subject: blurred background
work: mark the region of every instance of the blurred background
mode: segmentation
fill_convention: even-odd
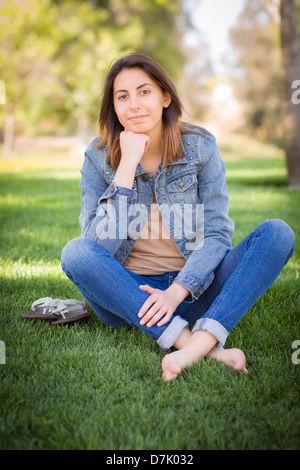
[[[295,348],[300,336],[300,216],[300,82],[299,59],[300,0],[0,0],[0,341],[5,342],[6,364],[1,367],[0,408],[0,449],[7,449],[274,449],[300,449],[299,365],[291,359],[300,353]],[[98,118],[103,82],[111,62],[132,51],[148,53],[163,66],[175,82],[185,107],[183,120],[204,126],[215,135],[225,164],[230,205],[229,214],[235,224],[234,247],[266,219],[282,219],[295,231],[296,244],[293,256],[276,281],[228,336],[228,347],[242,348],[246,355],[250,373],[243,378],[219,368],[217,364],[203,363],[179,379],[178,385],[162,389],[158,373],[160,353],[151,339],[136,330],[119,329],[113,332],[99,321],[92,310],[87,322],[57,328],[46,322],[28,322],[22,316],[37,298],[77,299],[80,294],[60,268],[61,251],[68,241],[81,235],[78,219],[81,206],[79,180],[85,150],[98,131]]]
[[[197,123],[206,127],[224,142],[236,142],[236,149],[260,142],[269,143],[266,152],[284,155],[287,172],[287,186],[300,189],[300,82],[299,59],[300,0],[195,0],[0,0],[0,136],[1,168],[5,170],[22,167],[28,159],[37,157],[36,165],[46,164],[50,158],[55,165],[81,166],[84,151],[94,136],[98,135],[97,121],[104,78],[112,62],[128,52],[137,51],[149,54],[165,68],[176,84],[185,107],[184,121]]]

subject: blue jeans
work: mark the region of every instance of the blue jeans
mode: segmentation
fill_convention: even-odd
[[[276,219],[266,221],[255,229],[240,243],[226,255],[215,271],[214,280],[197,301],[190,302],[182,301],[169,321],[163,326],[154,325],[150,328],[145,325],[141,325],[137,313],[150,295],[138,288],[141,283],[163,290],[167,289],[178,273],[170,272],[158,275],[139,275],[126,269],[103,247],[91,239],[82,237],[71,240],[63,249],[61,261],[62,269],[79,290],[103,323],[114,328],[125,326],[138,328],[156,341],[164,349],[169,349],[189,323],[195,324],[192,331],[205,330],[214,335],[218,342],[218,346],[223,346],[229,333],[244,315],[273,283],[293,253],[295,238],[292,229],[283,221]]]

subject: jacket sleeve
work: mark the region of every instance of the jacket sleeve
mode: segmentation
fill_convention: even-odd
[[[134,198],[135,189],[130,189],[116,186],[113,181],[109,183],[103,179],[101,172],[99,151],[96,151],[92,143],[85,153],[85,157],[81,172],[81,178],[79,186],[81,190],[81,210],[79,220],[82,236],[92,239],[103,246],[114,255],[125,238],[127,238],[127,212]]]
[[[198,177],[198,195],[204,211],[204,220],[200,227],[202,239],[201,244],[190,252],[185,265],[177,276],[174,281],[186,287],[191,293],[185,301],[190,302],[198,299],[201,294],[205,291],[212,282],[214,278],[214,271],[227,253],[232,247],[232,239],[234,231],[234,224],[228,215],[229,207],[228,191],[226,181],[225,165],[222,159],[214,137],[210,137],[204,140],[204,150],[201,164],[202,168]]]

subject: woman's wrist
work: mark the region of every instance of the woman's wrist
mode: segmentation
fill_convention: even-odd
[[[175,299],[177,303],[177,307],[190,293],[190,291],[186,288],[180,284],[174,282],[167,290]]]
[[[126,162],[126,166],[121,160],[115,175],[114,179],[114,183],[118,186],[126,187],[127,188],[131,189],[133,185],[135,175],[136,167],[136,166],[127,164]]]

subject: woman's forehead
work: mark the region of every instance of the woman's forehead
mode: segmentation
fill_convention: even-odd
[[[126,87],[135,88],[141,85],[141,84],[148,83],[154,86],[156,84],[146,72],[139,68],[126,68],[121,71],[116,77],[114,81],[114,91],[121,89],[128,89]]]

